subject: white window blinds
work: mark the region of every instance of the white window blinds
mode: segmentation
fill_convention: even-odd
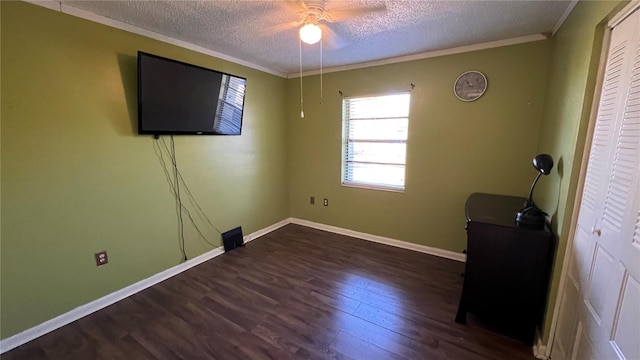
[[[406,148],[409,117],[410,93],[405,93],[382,96],[351,98],[343,99],[343,169],[342,183],[346,185],[404,190],[405,180]]]
[[[241,128],[243,108],[245,88],[245,79],[226,75],[223,75],[214,125],[214,130],[219,133],[226,134],[240,134]]]

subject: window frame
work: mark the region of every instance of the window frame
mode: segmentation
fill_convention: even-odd
[[[244,95],[246,91],[246,80],[238,77],[225,74],[223,74],[218,98],[218,102],[214,119],[214,124],[213,128],[216,132],[224,134],[241,134],[242,126],[242,113],[244,109]],[[227,121],[227,118],[222,115],[227,112],[224,110],[230,111],[233,118],[240,113],[240,121]],[[239,99],[237,98],[238,92],[243,94],[242,100],[238,106]],[[232,86],[235,81],[243,81],[244,83],[238,86]],[[240,123],[239,127],[229,129],[229,127]],[[230,88],[233,92],[229,92]]]
[[[390,93],[369,95],[345,97],[342,100],[342,133],[341,156],[341,185],[347,187],[404,193],[406,189],[407,162],[410,119],[411,115],[411,91],[401,91]],[[391,140],[387,141],[381,140],[375,140],[375,142],[388,144],[397,143],[404,143],[405,159],[402,165],[404,169],[404,181],[403,185],[399,186],[388,184],[369,182],[355,181],[347,179],[347,149],[349,142],[349,122],[352,121],[347,113],[348,102],[355,99],[380,98],[398,95],[408,95],[409,99],[409,103],[406,116],[407,122],[407,138],[404,140]],[[390,117],[378,118],[383,119],[404,118],[404,116],[394,116]],[[390,166],[397,166],[401,164],[388,164]]]

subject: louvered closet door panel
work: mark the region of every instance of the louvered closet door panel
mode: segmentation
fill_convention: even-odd
[[[616,120],[621,106],[621,83],[625,74],[625,66],[628,61],[628,39],[612,39],[610,53],[608,57],[600,103],[589,157],[586,179],[584,185],[581,209],[579,216],[579,223],[588,228],[593,227],[602,205],[600,196],[607,176],[607,165],[611,156],[612,142],[616,128]]]
[[[611,335],[621,314],[620,304],[626,292],[633,297],[636,293],[633,286],[625,290],[625,279],[629,277],[629,265],[623,261],[625,251],[635,251],[626,245],[631,244],[635,222],[632,217],[637,213],[635,199],[638,193],[638,178],[640,170],[640,99],[638,93],[640,89],[640,17],[638,13],[615,28],[614,33],[618,32],[627,38],[628,58],[626,68],[622,73],[621,92],[623,101],[619,109],[611,159],[605,191],[601,197],[604,201],[602,211],[595,224],[596,230],[594,254],[584,301],[588,311],[584,320],[585,334],[590,337],[596,350],[597,358],[612,359],[618,357],[631,359],[640,357],[640,348],[631,354],[624,354]],[[626,342],[629,338],[638,339],[638,333],[630,334],[628,326],[619,338]]]
[[[624,110],[622,124],[619,134],[611,179],[611,194],[608,193],[603,219],[605,223],[613,228],[620,227],[620,231],[606,240],[619,243],[620,247],[616,269],[621,279],[617,294],[613,297],[616,303],[611,306],[612,314],[610,339],[612,347],[621,358],[632,359],[640,359],[640,14],[635,20],[635,52],[630,83]],[[626,197],[624,201],[618,199],[622,196]],[[619,211],[620,217],[616,215]]]
[[[584,299],[584,292],[589,283],[596,242],[591,230],[596,224],[598,215],[605,204],[601,196],[604,190],[608,171],[607,164],[612,154],[612,144],[616,128],[616,120],[621,101],[621,86],[628,47],[626,39],[612,39],[604,77],[603,85],[589,157],[577,227],[570,255],[570,268],[560,304],[558,327],[551,355],[553,359],[573,359],[579,352],[582,356],[591,351],[591,342],[585,340],[586,334],[582,324],[588,312]]]
[[[589,321],[581,326],[584,337],[601,323],[602,314],[606,293],[595,291],[610,281],[606,275],[611,272],[614,263],[609,248],[602,248],[599,243],[598,228],[597,227],[605,206],[605,199],[603,195],[607,190],[612,161],[615,149],[614,144],[619,127],[625,93],[625,84],[627,80],[630,48],[629,39],[625,32],[616,31],[612,34],[609,54],[604,79],[603,86],[588,164],[576,236],[576,250],[581,256],[573,259],[581,262],[577,267],[576,281],[582,301],[578,301],[582,307],[578,312],[581,318]]]
[[[640,163],[640,13],[636,12],[612,30],[600,100],[588,162],[576,231],[570,253],[568,276],[561,297],[560,314],[551,355],[553,359],[640,359],[640,317],[640,285],[638,273],[640,258],[640,247],[638,241],[633,239],[636,234],[639,221]]]

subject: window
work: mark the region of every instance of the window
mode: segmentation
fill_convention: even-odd
[[[222,134],[240,134],[242,118],[245,89],[245,79],[223,74],[220,90],[214,126],[215,131]]]
[[[391,95],[370,97],[344,98],[343,103],[343,152],[342,181],[343,185],[404,191],[405,181],[406,146],[408,132],[410,92]]]

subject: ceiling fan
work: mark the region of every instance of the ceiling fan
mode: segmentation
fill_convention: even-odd
[[[346,42],[339,37],[328,24],[345,21],[350,19],[387,10],[384,4],[372,7],[332,8],[331,4],[339,1],[332,1],[330,5],[328,0],[288,0],[275,2],[285,7],[287,11],[292,12],[299,16],[299,20],[282,24],[278,24],[268,29],[273,33],[300,27],[299,28],[300,48],[300,101],[301,110],[300,117],[304,119],[304,108],[302,79],[303,75],[302,68],[302,42],[309,44],[314,44],[324,39],[320,47],[320,102],[322,105],[322,44],[325,43],[331,48],[338,49],[345,46]]]
[[[274,32],[281,31],[299,27],[299,34],[302,41],[308,44],[314,44],[324,39],[327,45],[336,49],[345,46],[346,42],[337,35],[328,24],[340,22],[386,10],[386,6],[384,4],[376,6],[362,7],[335,7],[331,4],[344,2],[321,0],[289,0],[277,2],[283,6],[289,11],[295,13],[300,17],[298,21],[277,25],[270,29]]]

